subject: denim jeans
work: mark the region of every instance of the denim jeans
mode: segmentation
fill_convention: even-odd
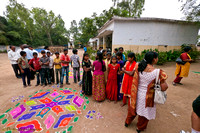
[[[41,70],[37,70],[36,73],[37,81],[37,85],[41,84],[40,83],[41,74]]]
[[[42,86],[44,83],[46,85],[47,84],[46,81],[47,80],[49,85],[50,84],[51,84],[50,74],[49,69],[50,68],[41,68],[41,82]]]
[[[50,69],[50,78],[52,83],[55,83],[54,73],[54,69],[52,69],[54,68]]]
[[[77,77],[78,79],[78,83],[80,80],[80,68],[79,67],[75,67],[74,69],[73,67],[73,73],[74,81],[76,84],[77,81]]]
[[[62,73],[62,69],[55,69],[56,77],[56,83],[59,84],[61,79]],[[59,77],[60,75],[60,79]]]
[[[69,66],[63,66],[62,69],[62,75],[61,80],[61,84],[63,84],[64,76],[66,70],[66,83],[69,83]]]
[[[27,84],[26,83],[26,79],[25,79],[27,76],[27,82],[29,86],[30,84],[30,69],[28,68],[24,69],[23,68],[24,73],[22,73],[22,77],[23,85],[26,86]]]

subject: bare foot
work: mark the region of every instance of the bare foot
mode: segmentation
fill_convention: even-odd
[[[111,101],[112,100],[108,100],[109,104]]]
[[[118,102],[116,101],[113,103],[116,104]]]
[[[122,103],[124,104],[121,104],[121,107],[125,106],[127,104]]]

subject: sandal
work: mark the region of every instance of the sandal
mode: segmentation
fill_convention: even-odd
[[[171,83],[173,84],[171,85],[176,86],[176,83],[174,82]]]

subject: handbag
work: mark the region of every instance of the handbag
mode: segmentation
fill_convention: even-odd
[[[154,102],[154,103],[163,104],[166,102],[167,96],[166,92],[165,91],[161,91],[160,81],[159,77],[160,71],[160,69],[156,69],[156,80],[154,90],[155,88]]]
[[[185,65],[186,61],[185,63],[179,56],[176,60],[177,65],[178,64]]]

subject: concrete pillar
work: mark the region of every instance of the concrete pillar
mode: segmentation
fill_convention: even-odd
[[[106,49],[106,36],[103,36],[103,49]]]

